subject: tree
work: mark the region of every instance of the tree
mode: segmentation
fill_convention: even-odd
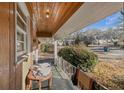
[[[82,40],[84,43],[85,44],[88,46],[89,44],[93,44],[94,43],[95,45],[96,41],[99,42],[99,41],[101,38],[101,30],[97,29],[89,29],[82,34],[83,35]],[[98,43],[98,44],[99,44],[100,43]]]
[[[83,43],[87,46],[91,44],[92,44],[95,39],[93,36],[82,36],[81,41],[83,41]]]
[[[76,45],[79,45],[81,41],[81,35],[78,33],[77,32],[74,42]]]

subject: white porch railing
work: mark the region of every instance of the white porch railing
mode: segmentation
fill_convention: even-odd
[[[86,87],[87,87],[87,89],[101,90],[105,90],[103,89],[107,90],[107,88],[106,87],[102,85],[98,82],[84,73],[81,69],[79,69],[71,64],[71,63],[68,62],[61,57],[60,58],[57,54],[57,62],[56,63],[57,67],[59,67],[66,75],[70,80],[73,74],[74,75],[76,72],[77,86],[79,89],[80,87],[80,83],[81,85],[81,89],[83,89],[82,85]],[[57,47],[58,52],[62,47]],[[88,81],[92,81],[90,82],[88,84]],[[86,81],[87,79],[87,83]],[[86,82],[83,82],[84,81]]]
[[[79,70],[78,74],[79,73],[77,76],[78,83],[77,87],[79,87],[80,82],[81,83],[88,87],[90,89],[100,90],[104,90],[105,89],[106,91],[107,88],[106,87],[102,85],[98,82],[85,74],[82,70]],[[58,56],[57,65],[56,63],[57,67],[58,67],[67,75],[70,80],[72,76],[72,75],[76,73],[77,68],[68,62],[66,61],[62,58]],[[92,83],[88,82],[90,83],[86,82],[86,79],[88,81],[92,81]],[[81,81],[84,81],[81,79],[84,79],[85,83]]]
[[[76,71],[76,67],[71,64],[63,59],[64,58],[58,57],[58,60],[57,65],[60,69],[64,71],[64,74],[65,72],[67,76],[71,79],[71,77]]]

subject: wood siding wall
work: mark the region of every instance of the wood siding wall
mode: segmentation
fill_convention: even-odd
[[[9,3],[0,3],[0,89],[9,89],[9,82],[8,84],[9,80],[9,59],[10,57],[9,58],[10,54],[9,56],[10,51],[9,50],[9,31],[10,33],[9,28]]]
[[[15,64],[15,10],[14,6],[15,8],[15,3],[0,3],[0,89],[22,89],[22,63],[18,64],[19,65]]]
[[[14,9],[15,5],[14,3],[9,3],[9,11],[10,11],[9,15],[10,13],[9,18],[9,35],[10,33],[8,40],[9,38],[9,42],[10,40],[8,47],[9,45],[9,49],[10,53],[9,52],[10,59],[8,60],[9,64],[9,89],[15,89],[16,85],[15,86],[16,82],[15,79],[16,81],[16,76],[14,75],[16,75],[15,71],[16,73],[15,64],[15,7]]]

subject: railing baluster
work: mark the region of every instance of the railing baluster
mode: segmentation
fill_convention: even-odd
[[[65,72],[67,76],[71,79],[71,76],[76,73],[76,70],[77,68],[68,62],[63,59],[64,58],[58,57],[58,61],[57,65],[60,69],[64,71],[64,74]],[[96,85],[100,87],[99,89],[108,89],[106,88],[105,88],[98,83]],[[83,74],[84,74],[84,73],[83,72]],[[95,89],[96,89],[96,88],[95,87]]]
[[[71,77],[75,72],[76,70],[76,67],[75,67],[71,64],[64,60],[63,58],[59,57],[58,56],[59,62],[58,61],[57,66],[65,72],[70,79]]]

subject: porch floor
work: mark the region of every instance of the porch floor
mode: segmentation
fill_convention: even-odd
[[[54,61],[53,58],[49,58],[47,59],[41,59],[43,60],[39,59],[39,63],[38,61],[39,64],[45,62],[46,64],[46,62],[51,64],[52,65],[52,69],[53,77],[52,86],[50,90],[73,90],[74,89],[72,84],[71,83],[68,79],[64,79],[61,75],[60,73],[62,72],[58,71],[58,68],[55,66],[53,64]],[[42,83],[43,85],[42,89],[44,90],[48,90],[48,83],[47,82],[49,81],[45,81]],[[38,85],[34,80],[33,82],[33,90],[37,90],[38,89]]]

